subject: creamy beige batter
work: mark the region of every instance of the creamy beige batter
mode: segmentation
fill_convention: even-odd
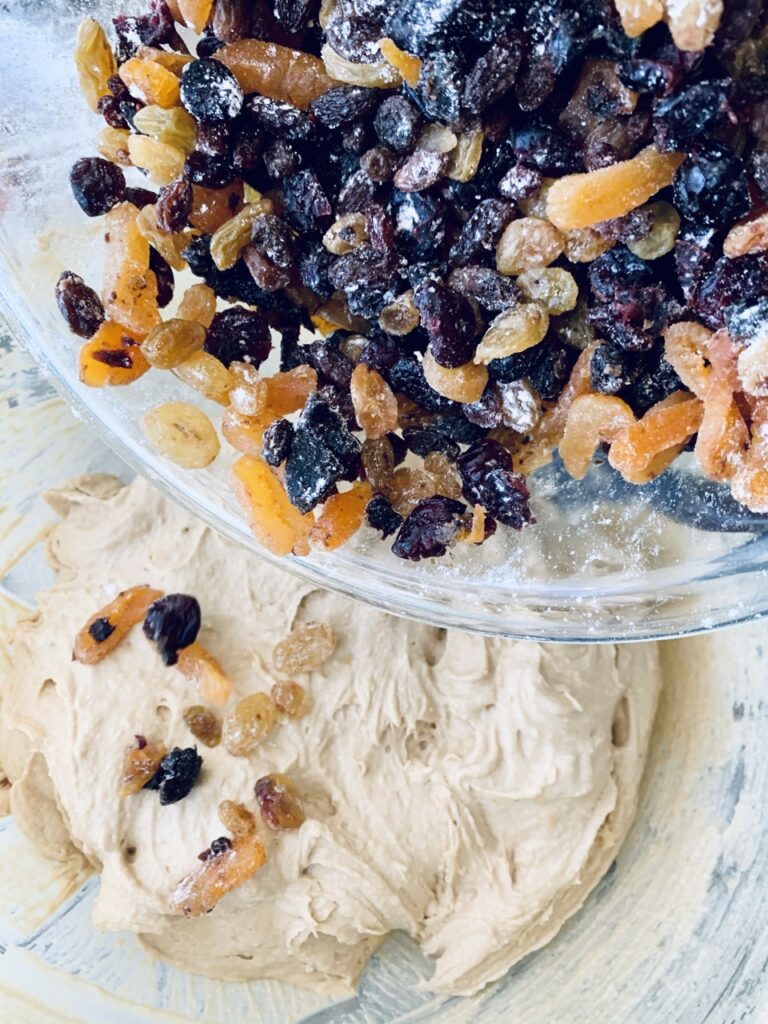
[[[0,761],[13,783],[11,805],[23,828],[51,857],[86,858],[103,873],[94,915],[97,927],[136,931],[152,951],[191,970],[231,979],[277,978],[338,995],[350,990],[371,953],[391,930],[404,929],[436,960],[430,990],[470,994],[500,975],[522,956],[546,943],[578,908],[610,864],[633,817],[660,682],[655,646],[547,647],[444,632],[379,613],[299,582],[248,555],[170,504],[142,481],[125,488],[104,477],[86,479],[51,496],[64,521],[50,534],[49,551],[59,582],[40,598],[40,614],[20,627],[13,643],[11,676],[2,694]],[[185,707],[198,701],[194,684],[164,665],[138,629],[99,666],[71,662],[71,640],[88,616],[123,587],[140,583],[197,595],[203,611],[201,638],[235,681],[237,696],[272,686],[271,649],[296,624],[313,619],[331,625],[340,639],[332,660],[302,679],[315,704],[307,718],[281,724],[255,756],[235,759],[222,748],[203,749],[204,771],[190,796],[165,808],[150,791],[119,801],[115,793],[123,754],[136,732],[171,746],[193,742],[181,716]],[[176,883],[198,864],[197,854],[222,832],[216,807],[226,797],[253,805],[252,783],[270,770],[289,773],[303,794],[308,819],[298,831],[266,835],[267,866],[202,919],[172,917],[166,902]]]

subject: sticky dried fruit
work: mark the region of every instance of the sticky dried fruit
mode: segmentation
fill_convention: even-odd
[[[709,343],[713,335],[712,331],[700,324],[693,322],[679,322],[668,327],[664,333],[664,352],[667,362],[673,367],[685,387],[703,399],[710,389],[712,381],[712,368],[708,358]]]
[[[627,35],[632,38],[642,35],[645,31],[663,19],[665,12],[661,0],[616,0],[616,7],[620,16],[623,28]]]
[[[152,60],[144,60],[138,57],[132,57],[120,66],[119,75],[133,96],[139,99],[145,104],[157,105],[163,108],[170,108],[176,106],[179,100],[179,81],[176,75]]]
[[[254,789],[256,798],[264,823],[271,829],[277,831],[300,828],[305,819],[305,812],[296,787],[288,777],[282,774],[274,773],[257,780]]]
[[[540,343],[546,335],[549,325],[549,316],[545,308],[538,302],[529,302],[517,306],[501,314],[493,321],[477,347],[475,357],[477,363],[487,364],[495,360],[525,351]]]
[[[662,468],[666,468],[665,462],[658,460],[665,452],[683,443],[699,429],[703,413],[703,403],[699,399],[690,397],[686,392],[677,392],[650,409],[640,420],[620,433],[612,443],[609,453],[609,463],[631,483],[644,483],[658,475]]]
[[[176,0],[177,6],[184,23],[192,28],[198,33],[202,33],[209,19],[213,5],[213,0]]]
[[[311,701],[305,689],[297,683],[290,681],[282,681],[274,684],[272,688],[272,699],[280,712],[290,718],[295,719],[303,717],[311,710]]]
[[[187,727],[195,738],[209,748],[214,748],[220,744],[222,733],[222,726],[219,717],[208,708],[201,705],[193,705],[185,709],[183,713],[183,719]]]
[[[589,227],[603,221],[621,217],[645,202],[662,189],[670,185],[686,155],[678,153],[660,153],[650,145],[635,157],[583,174],[569,175],[556,181],[549,190],[547,196],[547,217],[560,230]]]
[[[255,834],[251,833],[243,836],[236,836],[229,845],[210,856],[199,867],[184,878],[175,889],[169,901],[170,909],[187,917],[198,917],[210,912],[224,896],[250,879],[265,863],[266,857],[263,846]]]
[[[330,658],[336,647],[337,639],[333,629],[321,623],[309,622],[296,627],[273,648],[272,659],[275,669],[282,675],[290,677],[320,667]]]
[[[527,270],[516,278],[516,284],[525,299],[531,302],[537,302],[544,306],[550,316],[560,315],[576,308],[579,292],[577,281],[569,271],[558,267],[542,267]]]
[[[181,77],[180,95],[183,106],[199,122],[210,123],[230,121],[238,116],[243,104],[243,92],[236,78],[228,68],[218,60],[203,59],[193,61],[184,67]]]
[[[393,510],[402,517],[407,517],[421,501],[434,495],[436,491],[436,484],[434,479],[424,471],[411,467],[401,467],[395,471],[386,492],[386,497],[390,503]]]
[[[218,455],[220,446],[216,430],[207,415],[200,409],[190,403],[175,401],[156,406],[145,414],[142,420],[142,429],[158,453],[181,467],[189,469],[201,469],[210,465]]]
[[[223,706],[232,694],[233,684],[218,662],[199,641],[196,640],[178,652],[177,668],[185,677],[197,683],[200,698],[208,704]]]
[[[186,154],[191,153],[195,147],[197,136],[197,126],[193,117],[181,107],[174,107],[170,109],[155,105],[147,105],[134,114],[133,123],[137,131]]]
[[[310,532],[314,521],[312,515],[302,515],[291,502],[280,480],[263,459],[255,455],[246,455],[236,461],[233,468],[235,494],[242,505],[256,539],[274,554],[286,555],[292,552],[299,554],[308,554]]]
[[[559,445],[559,453],[569,474],[576,479],[584,478],[599,443],[611,443],[622,430],[634,424],[635,416],[627,403],[616,397],[600,394],[578,396],[571,405],[562,439]]]
[[[223,732],[223,742],[228,752],[235,756],[248,756],[269,736],[277,723],[277,709],[270,695],[263,692],[256,692],[240,700],[231,712],[225,717]]]
[[[136,336],[125,330],[123,326],[107,319],[99,328],[92,338],[81,347],[78,356],[78,370],[79,380],[88,387],[121,386],[131,383],[140,377],[150,369],[150,365],[143,355]]]
[[[138,793],[155,777],[160,767],[161,763],[168,753],[167,748],[162,743],[148,744],[142,740],[138,745],[128,749],[125,754],[118,784],[118,796],[121,798]]]
[[[131,135],[128,140],[128,148],[131,161],[133,165],[146,171],[151,181],[162,186],[167,185],[183,173],[185,162],[185,152],[175,146],[144,135]]]
[[[234,837],[250,835],[256,832],[256,819],[253,813],[242,804],[231,800],[224,800],[219,805],[218,812],[219,818],[224,828],[231,832]]]
[[[723,0],[667,0],[667,18],[671,34],[676,46],[682,51],[697,51],[705,49],[712,41],[719,26],[723,11]]]
[[[110,94],[108,81],[118,70],[112,50],[102,27],[94,19],[85,18],[78,27],[74,55],[80,88],[83,95],[92,111],[96,112],[99,99]]]
[[[421,70],[421,59],[416,56],[400,49],[392,39],[385,37],[380,40],[378,45],[384,59],[394,68],[411,89],[417,86]]]
[[[311,542],[327,551],[335,550],[346,542],[355,534],[362,524],[366,507],[372,496],[371,484],[365,481],[353,483],[350,489],[331,496],[325,501],[321,513],[317,518],[311,532]]]
[[[94,664],[100,661],[115,649],[125,638],[132,627],[142,621],[151,603],[161,597],[161,593],[146,586],[125,589],[111,602],[92,615],[76,636],[73,649],[73,659],[83,664]]]
[[[367,437],[375,439],[384,437],[388,433],[396,429],[398,422],[398,411],[396,398],[390,387],[377,371],[361,362],[355,368],[351,376],[350,389],[356,418]]]

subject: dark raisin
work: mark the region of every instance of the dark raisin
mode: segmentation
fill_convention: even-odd
[[[768,294],[768,256],[763,253],[730,259],[722,256],[715,264],[713,268],[701,281],[696,294],[694,308],[698,316],[708,326],[714,329],[724,326],[729,309],[740,304],[753,304]]]
[[[118,37],[123,41],[137,37],[144,45],[156,47],[166,44],[173,44],[176,37],[173,17],[170,10],[164,0],[152,0],[149,11],[145,14],[135,18],[119,14],[113,21]]]
[[[521,296],[520,290],[512,278],[502,275],[495,270],[488,267],[476,266],[459,267],[450,273],[448,284],[462,295],[476,302],[488,311],[499,312],[518,304]]]
[[[276,136],[281,136],[294,140],[305,140],[310,138],[314,131],[311,120],[305,112],[289,103],[275,100],[256,94],[247,96],[244,105],[244,114],[259,127]]]
[[[299,232],[321,231],[330,226],[333,216],[333,207],[315,171],[306,169],[293,175],[284,182],[284,192],[285,216],[289,223]]]
[[[304,240],[298,260],[298,270],[300,279],[305,286],[310,289],[322,299],[329,299],[335,288],[331,283],[329,276],[330,269],[333,262],[333,257],[320,242]]]
[[[452,262],[458,266],[462,266],[472,263],[495,263],[495,253],[496,245],[501,235],[510,222],[515,218],[515,209],[512,203],[501,199],[487,199],[479,203],[462,227],[460,235],[450,252]]]
[[[621,397],[631,405],[636,414],[641,415],[651,407],[671,394],[684,386],[676,372],[663,356],[662,347],[652,356],[654,365],[640,376],[631,386],[621,392]]]
[[[360,362],[365,364],[380,372],[392,369],[399,356],[399,350],[398,339],[380,330],[379,332],[369,334],[368,339],[360,354]]]
[[[619,300],[646,285],[652,284],[654,279],[654,270],[650,263],[639,258],[622,245],[606,252],[589,265],[588,275],[591,288],[596,298],[602,301]]]
[[[701,225],[714,226],[726,222],[730,223],[745,215],[751,206],[747,176],[744,164],[724,145],[711,141],[690,154],[676,173],[673,190],[674,204],[682,216]]]
[[[734,119],[729,100],[730,86],[728,80],[713,80],[696,83],[657,103],[654,109],[654,119],[665,127],[665,141],[670,148],[689,149],[694,142],[704,139],[719,128],[730,124]]]
[[[173,298],[174,292],[174,276],[172,268],[157,250],[150,248],[149,269],[155,274],[157,286],[157,299],[158,307],[162,309],[169,305]]]
[[[277,265],[255,246],[251,243],[243,251],[241,257],[257,286],[268,293],[273,293],[290,285],[292,280],[292,274],[289,268],[284,268]]]
[[[185,749],[174,747],[163,759],[156,774],[143,788],[158,791],[160,804],[165,806],[179,801],[188,795],[198,779],[202,765],[202,758],[194,747]]]
[[[335,129],[360,121],[372,112],[378,102],[376,91],[356,86],[340,86],[328,90],[311,102],[309,110],[312,116],[326,128]]]
[[[358,475],[360,459],[360,444],[348,429],[341,415],[330,407],[318,394],[312,394],[308,400],[296,425],[289,455],[285,465],[285,487],[291,502],[303,513],[308,512],[329,495],[339,480],[354,480]]]
[[[271,341],[269,329],[265,318],[260,311],[237,307],[233,307],[216,313],[208,330],[204,347],[206,351],[213,355],[227,367],[234,361],[248,362],[257,368],[268,356],[271,349]]]
[[[429,120],[450,125],[458,124],[461,112],[461,101],[463,77],[462,63],[456,55],[443,52],[434,54],[422,61],[419,80],[415,89],[411,91],[411,95],[421,111]]]
[[[281,181],[295,173],[301,165],[301,156],[291,143],[283,139],[276,139],[265,151],[263,155],[263,162],[268,175],[275,181]]]
[[[535,195],[541,187],[543,175],[537,168],[529,167],[522,163],[518,163],[509,169],[500,180],[498,186],[500,194],[510,200],[524,199]]]
[[[175,665],[178,660],[178,652],[195,641],[201,625],[201,614],[199,602],[193,596],[182,594],[170,594],[158,599],[149,606],[143,624],[143,630],[146,637],[156,644],[161,658],[166,665]]]
[[[523,53],[522,40],[518,34],[512,33],[494,43],[486,53],[476,61],[467,76],[464,85],[462,100],[465,109],[472,114],[479,114],[506,93],[514,84]]]
[[[623,243],[627,243],[638,240],[646,236],[653,229],[654,215],[651,207],[641,207],[620,218],[596,224],[596,230],[606,239]]]
[[[489,473],[494,470],[512,470],[512,458],[508,451],[498,442],[491,440],[483,440],[471,445],[469,449],[458,457],[457,465],[462,481],[464,498],[472,505],[483,504],[483,490],[484,482]]]
[[[514,135],[514,151],[520,161],[539,170],[543,175],[556,176],[577,172],[583,168],[580,150],[571,137],[549,126],[530,125],[517,130]]]
[[[643,364],[635,353],[621,350],[614,346],[604,342],[595,349],[591,363],[591,380],[594,390],[606,394],[615,394],[634,383],[641,375],[643,371]]]
[[[199,152],[212,157],[228,157],[232,141],[232,128],[230,123],[220,121],[216,122],[203,122],[198,125],[195,148]]]
[[[508,469],[494,469],[486,476],[482,485],[483,507],[498,521],[514,529],[519,530],[535,522],[529,503],[530,495],[524,478]]]
[[[448,164],[448,155],[430,150],[417,149],[414,153],[409,156],[398,169],[394,177],[394,184],[401,192],[417,192],[433,186],[440,180]]]
[[[381,190],[378,184],[369,177],[364,170],[358,169],[349,176],[344,183],[339,193],[336,205],[336,213],[340,215],[358,212],[364,212],[371,203],[375,201]]]
[[[213,11],[213,18],[211,26],[216,37],[224,43],[230,43],[249,36],[251,28],[251,5],[250,0],[216,0]]]
[[[73,194],[81,209],[90,217],[98,216],[106,213],[118,203],[124,200],[126,187],[124,174],[120,167],[100,157],[87,157],[79,160],[74,164],[70,172],[70,182]]]
[[[399,279],[397,271],[397,262],[389,252],[382,252],[366,245],[358,248],[337,258],[332,265],[329,276],[334,287],[344,291],[351,313],[373,320],[380,313],[382,308],[394,299],[398,293]]]
[[[578,353],[571,347],[555,341],[549,341],[535,347],[536,357],[527,373],[527,377],[541,398],[547,401],[552,401],[558,398],[569,378]]]
[[[114,632],[116,628],[107,617],[99,617],[90,624],[88,631],[90,635],[96,643],[102,643]]]
[[[342,388],[348,388],[351,380],[354,365],[337,344],[330,340],[312,342],[307,348],[307,352],[309,364],[315,368],[321,377]]]
[[[220,61],[211,59],[199,59],[185,65],[181,77],[180,91],[182,104],[198,121],[209,122],[226,121],[234,119],[240,113],[244,99],[242,90],[237,80],[230,70]]]
[[[374,182],[389,182],[394,176],[398,166],[397,159],[392,151],[382,146],[378,146],[367,151],[360,158],[360,167]]]
[[[191,183],[183,178],[177,178],[161,190],[157,198],[156,209],[157,224],[162,231],[172,233],[182,231],[187,224],[193,201],[193,193]]]
[[[405,96],[395,95],[387,97],[381,104],[374,119],[374,128],[379,139],[383,145],[396,152],[406,152],[414,147],[422,122],[422,118],[415,106]]]
[[[140,187],[134,187],[128,186],[125,191],[125,200],[131,203],[141,209],[147,206],[155,203],[158,197],[156,193]]]
[[[461,444],[473,444],[483,438],[485,430],[472,423],[462,415],[466,406],[459,406],[460,415],[439,415],[431,423],[432,428]]]
[[[371,247],[376,250],[383,252],[392,252],[395,248],[395,231],[394,224],[387,210],[381,205],[374,203],[369,206],[365,213],[365,222],[366,236]]]
[[[408,428],[403,431],[403,439],[408,449],[420,457],[424,457],[431,452],[439,452],[443,454],[451,461],[455,461],[459,454],[459,446],[456,441],[437,430],[428,428]]]
[[[134,362],[134,358],[133,353],[129,350],[101,349],[93,352],[93,358],[104,364],[114,368],[132,369]],[[123,344],[130,348],[124,338]]]
[[[763,297],[752,301],[742,302],[726,308],[725,313],[725,324],[732,339],[747,343],[753,341],[758,335],[763,333],[768,317],[768,298]]]
[[[502,406],[500,394],[495,385],[488,385],[478,402],[464,405],[462,409],[464,417],[472,424],[487,429],[492,429],[501,425],[502,421]]]
[[[342,147],[346,152],[354,154],[361,154],[369,148],[374,140],[371,127],[366,122],[359,122],[344,128],[341,134]]]
[[[261,162],[261,155],[264,148],[264,140],[257,128],[245,127],[240,130],[232,149],[231,158],[233,166],[241,173],[251,171],[260,166]]]
[[[375,494],[366,507],[366,518],[369,526],[381,533],[383,539],[395,533],[403,522],[403,517],[396,512],[386,497],[382,494]]]
[[[262,447],[264,459],[270,466],[277,467],[286,460],[290,452],[293,436],[293,425],[288,419],[278,419],[269,425],[264,432]]]
[[[397,241],[400,251],[412,261],[428,260],[432,258],[441,258],[443,244],[446,239],[448,211],[445,201],[433,192],[403,193],[395,189],[392,195],[391,204],[394,217]]]
[[[708,274],[714,263],[719,241],[718,229],[684,223],[675,244],[675,263],[678,280],[684,297],[687,302],[693,301],[700,282]]]
[[[212,25],[208,24],[204,29],[195,47],[195,53],[200,58],[209,58],[219,50],[224,44],[222,40],[217,36]]]
[[[457,411],[459,407],[456,403],[439,395],[427,384],[421,363],[412,357],[401,357],[389,370],[386,375],[390,385],[395,392],[400,392],[430,412],[442,412]]]
[[[312,13],[317,7],[315,0],[274,0],[274,14],[278,23],[289,32],[296,33],[303,31]]]
[[[98,112],[101,113],[106,123],[111,127],[118,129],[124,129],[128,127],[128,123],[123,115],[121,101],[112,95],[104,95],[98,100],[97,107]]]
[[[440,495],[421,500],[402,523],[392,547],[392,551],[397,557],[413,561],[445,555],[447,549],[464,525],[464,514],[467,508],[463,503]]]
[[[252,242],[256,249],[264,254],[277,266],[285,268],[291,267],[295,261],[295,235],[287,224],[278,217],[272,214],[262,214],[254,220],[252,231]]]
[[[440,0],[439,4],[431,0],[400,0],[392,5],[385,31],[401,48],[421,56],[428,54],[453,42],[459,34],[466,30],[466,23],[462,24],[462,8],[472,6],[464,0]]]
[[[333,6],[326,28],[327,40],[334,51],[352,62],[373,63],[382,58],[378,49],[378,41],[385,35],[384,24],[387,12],[384,4],[367,1],[361,3],[357,0],[339,0]]]
[[[476,323],[474,313],[467,300],[456,291],[438,282],[427,281],[415,290],[413,301],[420,313],[422,325],[428,333],[433,356],[438,364],[450,368],[461,366],[471,359],[476,347]]]
[[[57,305],[70,330],[77,336],[87,339],[92,337],[98,330],[105,318],[102,302],[97,293],[84,282],[82,278],[70,271],[65,271],[59,276],[55,289]]]
[[[228,159],[224,157],[212,156],[196,150],[187,156],[184,167],[184,176],[192,183],[215,189],[223,188],[230,184],[234,176],[234,171]]]
[[[219,855],[232,849],[232,842],[228,837],[223,836],[216,839],[211,843],[210,850],[210,855],[214,857]]]

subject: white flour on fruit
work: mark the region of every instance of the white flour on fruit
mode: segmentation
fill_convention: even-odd
[[[551,647],[452,634],[381,614],[306,585],[260,562],[172,506],[142,481],[122,489],[107,477],[60,490],[52,498],[64,521],[51,534],[49,550],[59,583],[40,597],[39,615],[17,629],[2,705],[0,759],[13,784],[11,802],[23,828],[50,855],[64,860],[81,854],[103,872],[94,914],[97,927],[135,931],[152,951],[195,972],[231,979],[276,978],[336,994],[350,990],[371,953],[392,929],[408,931],[436,963],[428,987],[446,993],[472,993],[551,938],[582,903],[613,859],[633,818],[660,680],[655,646]],[[238,697],[272,686],[271,650],[295,624],[315,619],[335,629],[339,645],[326,665],[299,679],[313,698],[309,716],[280,725],[258,753],[244,759],[201,747],[204,771],[190,796],[164,808],[153,791],[118,800],[116,790],[122,758],[135,733],[182,748],[194,742],[182,719],[185,707],[200,702],[193,683],[163,664],[138,627],[103,663],[88,667],[70,661],[73,635],[115,589],[139,583],[198,596],[203,612],[202,640],[234,679]],[[253,783],[271,770],[288,773],[303,794],[308,820],[295,832],[264,834],[268,864],[203,918],[188,920],[171,914],[167,900],[178,881],[198,864],[197,854],[224,832],[216,814],[220,800],[241,800],[254,810]]]

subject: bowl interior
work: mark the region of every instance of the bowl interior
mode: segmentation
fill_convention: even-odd
[[[480,549],[460,544],[444,559],[414,564],[400,561],[366,528],[343,550],[282,561],[287,570],[391,611],[439,624],[503,635],[570,641],[677,635],[753,617],[768,608],[768,589],[764,584],[768,522],[737,506],[723,490],[702,480],[684,459],[647,488],[626,486],[607,465],[595,465],[583,482],[571,481],[556,460],[530,481],[537,524],[519,533],[503,529]],[[57,313],[52,288],[61,269],[73,269],[98,289],[101,281],[102,224],[84,217],[70,194],[66,175],[75,158],[91,153],[102,122],[88,110],[77,89],[71,53],[76,23],[86,13],[106,20],[121,6],[110,0],[49,1],[21,0],[0,21],[3,51],[14,56],[0,66],[0,120],[5,134],[0,159],[0,302],[13,331],[53,380],[70,405],[125,461],[217,528],[271,560],[255,542],[230,491],[227,478],[233,455],[227,449],[207,471],[184,471],[153,453],[137,424],[143,412],[161,401],[194,396],[216,420],[221,409],[208,405],[168,373],[154,371],[127,388],[88,390],[78,382],[75,361],[77,343]]]

